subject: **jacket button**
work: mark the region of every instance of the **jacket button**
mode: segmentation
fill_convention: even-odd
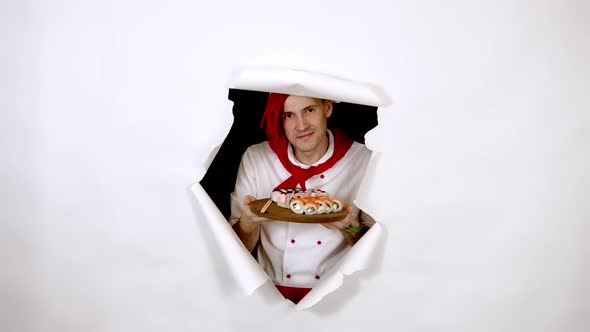
[[[321,245],[322,242],[321,241],[317,241],[317,244],[320,245]]]
[[[291,275],[289,274],[286,275],[287,278],[291,278]],[[316,277],[317,277],[317,276],[316,275]]]
[[[320,277],[321,276],[317,275],[316,274],[315,279],[320,279]]]
[[[295,243],[295,240],[293,239],[292,238],[290,242],[292,243]]]
[[[322,179],[326,177],[322,174],[321,176],[320,174],[320,178],[322,178]]]

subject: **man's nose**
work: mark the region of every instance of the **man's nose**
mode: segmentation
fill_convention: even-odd
[[[303,116],[300,115],[296,117],[297,124],[296,122],[297,128],[295,129],[299,130],[303,130],[306,129],[307,125],[307,122]]]

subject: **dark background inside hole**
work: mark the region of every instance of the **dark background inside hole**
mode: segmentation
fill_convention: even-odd
[[[260,128],[261,117],[264,111],[269,93],[264,92],[230,89],[228,98],[234,103],[233,109],[234,121],[227,136],[200,183],[204,189],[225,217],[229,219],[231,213],[230,208],[230,194],[234,190],[237,173],[242,155],[248,147],[266,140],[264,129]],[[377,107],[341,102],[334,104],[334,112],[328,120],[328,128],[339,128],[352,139],[360,143],[364,143],[366,133],[378,125]]]

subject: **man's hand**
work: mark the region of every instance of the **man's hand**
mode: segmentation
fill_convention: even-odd
[[[333,222],[326,223],[322,223],[322,225],[330,229],[338,230],[342,232],[345,238],[350,245],[354,245],[358,240],[362,236],[364,227],[360,223],[358,215],[359,215],[359,210],[355,205],[350,205],[346,207],[348,212],[344,218]]]
[[[257,216],[250,209],[250,204],[256,200],[254,196],[247,195],[244,198],[240,207],[241,213],[239,221],[232,226],[234,230],[246,248],[250,251],[252,251],[258,242],[260,231],[260,224],[263,222],[268,221],[268,219]]]
[[[242,203],[241,210],[242,214],[240,218],[240,223],[242,223],[244,228],[251,228],[259,226],[260,222],[268,221],[269,219],[257,216],[251,211],[250,204],[257,200],[255,197],[250,195],[246,195],[243,200],[243,205]]]

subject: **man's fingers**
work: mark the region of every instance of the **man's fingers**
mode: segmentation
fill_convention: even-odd
[[[329,223],[324,223],[321,225],[323,225],[328,228],[338,230],[348,226],[349,223],[345,220],[342,220]]]
[[[259,216],[253,213],[250,209],[250,204],[252,204],[255,200],[256,202],[256,197],[250,195],[246,195],[243,199],[242,213],[242,217],[246,217],[249,221],[253,222],[258,223],[269,221],[269,219],[262,217]]]
[[[358,215],[360,211],[358,207],[355,206],[357,205],[351,204],[346,207],[346,208],[349,214],[351,214],[353,216],[358,216]]]
[[[249,205],[257,199],[255,197],[250,195],[246,195],[243,200],[244,205]]]
[[[336,230],[339,228],[331,223],[323,223],[322,225],[327,228],[331,229]]]

